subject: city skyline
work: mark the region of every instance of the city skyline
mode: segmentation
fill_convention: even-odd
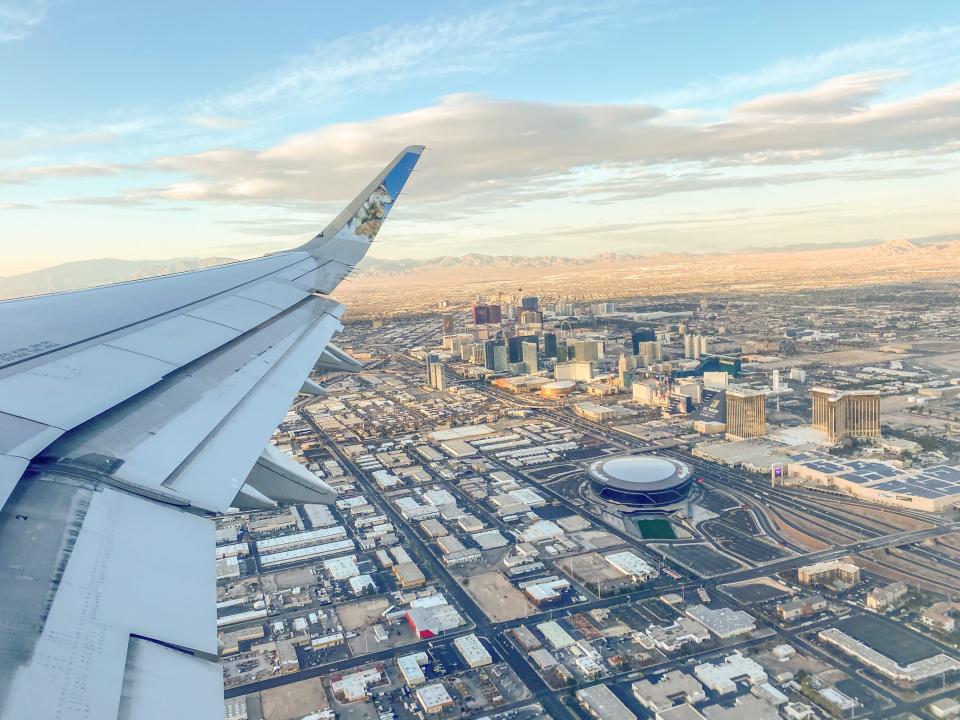
[[[103,2],[90,5],[17,0],[0,4],[0,59],[23,72],[4,74],[0,90],[19,101],[4,114],[5,139],[0,146],[0,223],[9,242],[4,275],[84,258],[249,257],[280,249],[313,235],[376,169],[407,144],[421,142],[430,147],[417,174],[416,202],[394,217],[372,256],[384,259],[464,254],[589,255],[599,250],[642,254],[673,250],[693,252],[937,236],[956,232],[956,160],[960,14],[951,4],[853,3],[796,10],[749,4],[604,3],[587,11],[574,4],[470,5],[430,3],[413,8],[249,8],[226,17],[214,9],[134,9]],[[180,32],[176,49],[159,40],[164,30]]]

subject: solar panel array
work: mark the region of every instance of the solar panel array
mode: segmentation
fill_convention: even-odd
[[[960,468],[946,465],[935,466],[917,471],[904,472],[885,463],[873,461],[834,459],[808,454],[795,458],[802,465],[816,471],[859,485],[868,486],[872,489],[896,494],[907,495],[928,499],[934,499],[960,494]]]

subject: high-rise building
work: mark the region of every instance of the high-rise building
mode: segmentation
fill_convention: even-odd
[[[643,405],[652,406],[659,404],[660,392],[656,382],[649,381],[637,382],[632,385],[632,397],[633,401]]]
[[[508,351],[506,345],[501,342],[494,346],[494,365],[493,369],[497,372],[505,372],[509,365]]]
[[[875,439],[881,436],[880,413],[880,392],[866,390],[842,391],[826,388],[813,388],[811,392],[812,406],[812,425],[826,433],[830,443],[841,443],[850,438],[861,439]]]
[[[622,352],[618,364],[618,377],[621,388],[629,388],[632,382],[632,371],[633,369],[632,356],[630,357],[626,354]]]
[[[745,439],[764,436],[766,432],[765,411],[765,397],[763,392],[741,388],[728,387],[726,391],[726,433],[728,437],[735,439]]]
[[[703,394],[703,384],[696,378],[681,378],[678,383],[674,386],[674,390],[675,394],[683,395],[691,398],[693,404],[698,405],[702,402]]]
[[[683,335],[684,345],[684,358],[694,358],[694,348],[695,336],[688,334]]]
[[[544,346],[543,353],[545,357],[554,358],[558,358],[558,347],[556,334],[552,332],[547,332],[542,335]]]
[[[558,380],[570,380],[588,382],[593,379],[595,367],[595,363],[591,361],[580,361],[577,360],[568,362],[556,364],[554,370],[554,377]]]
[[[772,390],[780,390],[781,386],[781,381],[779,368],[772,371]]]
[[[525,365],[528,373],[535,373],[539,370],[538,351],[538,345],[536,341],[524,341],[522,344],[522,361]]]
[[[535,296],[529,296],[521,298],[521,308],[525,310],[539,310],[539,298]]]
[[[507,340],[508,354],[509,363],[523,362],[523,352],[522,343],[529,342],[537,343],[537,336],[533,335],[518,335]]]
[[[646,366],[650,366],[662,360],[662,348],[660,343],[656,341],[641,341],[638,345],[636,354],[638,358],[642,358]]]
[[[434,364],[439,362],[439,355],[435,353],[428,353],[425,358],[426,367],[427,375],[427,380],[432,386],[433,380],[433,376],[432,367]]]
[[[656,333],[651,329],[645,328],[643,329],[634,330],[631,334],[631,347],[633,356],[640,355],[640,343],[654,341],[656,340]]]
[[[446,389],[446,380],[444,366],[443,362],[435,362],[430,365],[430,385],[438,390],[443,391]]]
[[[489,370],[496,371],[496,360],[495,349],[498,344],[503,345],[502,341],[497,341],[489,340],[484,343],[484,367]]]
[[[479,325],[488,324],[497,324],[501,322],[502,318],[501,309],[499,305],[477,304],[473,308],[473,314],[474,324]]]
[[[518,318],[518,322],[523,325],[543,325],[543,313],[538,310],[534,310],[522,309],[519,314]]]
[[[729,383],[729,377],[728,373],[721,371],[716,371],[712,372],[708,371],[703,373],[703,380],[705,388],[714,390],[726,388]]]
[[[445,335],[449,335],[454,333],[454,317],[451,313],[446,313],[441,316],[442,326],[442,333]]]
[[[575,359],[579,361],[598,361],[603,353],[603,345],[602,341],[588,340],[578,340],[573,343]]]

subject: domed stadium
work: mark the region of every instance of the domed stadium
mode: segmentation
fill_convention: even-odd
[[[606,501],[639,509],[671,510],[685,502],[694,479],[691,467],[685,463],[664,457],[651,455],[633,455],[607,458],[592,463],[589,468],[591,488],[598,497]]]

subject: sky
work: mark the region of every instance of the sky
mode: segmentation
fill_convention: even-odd
[[[779,3],[742,1],[447,2],[111,2],[96,0],[0,0],[0,276],[86,258],[250,257],[300,244],[316,232],[405,145],[429,147],[371,254],[388,260],[465,254],[590,255],[600,252],[723,252],[752,248],[948,236],[960,231],[960,8],[956,1]]]

